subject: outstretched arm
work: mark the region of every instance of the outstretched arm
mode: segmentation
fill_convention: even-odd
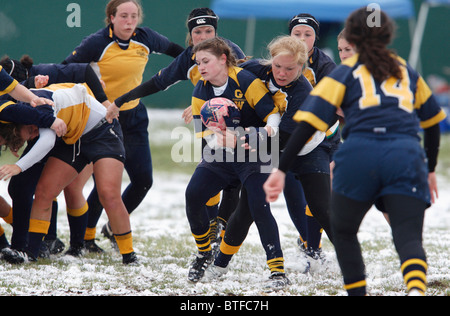
[[[33,93],[21,84],[18,84],[9,94],[16,100],[28,103],[34,107],[47,104],[53,106],[54,106],[54,102],[48,99],[39,97]]]
[[[0,180],[7,180],[16,175],[26,170],[32,166],[36,163],[42,160],[50,151],[54,146],[56,139],[56,134],[52,129],[39,129],[40,136],[38,140],[27,154],[14,164],[0,166]]]

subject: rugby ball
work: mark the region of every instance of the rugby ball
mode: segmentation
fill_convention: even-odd
[[[209,129],[215,132],[225,131],[227,127],[235,127],[239,126],[240,120],[240,113],[239,109],[236,104],[232,101],[226,98],[219,97],[208,100],[204,103],[201,109],[200,113],[201,119],[204,125]]]

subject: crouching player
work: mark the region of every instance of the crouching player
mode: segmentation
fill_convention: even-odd
[[[34,125],[2,124],[0,133],[4,143],[11,148],[40,136],[34,147],[14,165],[5,165],[0,168],[0,179],[6,180],[30,167],[49,153],[49,157],[36,188],[35,197],[31,211],[28,246],[22,251],[9,249],[3,252],[4,259],[12,263],[20,263],[36,260],[43,237],[47,234],[50,222],[52,201],[60,194],[62,190],[74,180],[87,164],[93,162],[94,174],[100,198],[110,220],[112,229],[122,255],[124,264],[137,263],[137,258],[133,249],[131,227],[128,213],[121,198],[121,186],[125,155],[120,127],[116,120],[110,124],[105,120],[106,109],[89,94],[85,86],[78,84],[58,84],[34,91],[37,95],[52,99],[56,105],[56,109],[42,106],[42,111],[55,111],[55,115],[65,121],[67,125],[67,132],[62,139],[56,139],[55,133],[48,129],[40,129]]]

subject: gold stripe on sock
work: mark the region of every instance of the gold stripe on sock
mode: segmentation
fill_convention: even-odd
[[[33,219],[30,219],[29,232],[33,233],[46,234],[47,234],[49,229],[50,223],[50,221],[46,221]]]
[[[88,209],[88,203],[86,202],[81,208],[77,209],[73,209],[67,208],[67,212],[69,216],[76,217],[80,217],[87,213]]]
[[[131,233],[131,232],[120,235],[114,235],[116,241],[120,252],[123,256],[123,254],[128,254],[134,252],[133,247],[132,231]]]

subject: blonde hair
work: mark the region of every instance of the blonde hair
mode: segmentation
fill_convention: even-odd
[[[289,55],[294,57],[298,65],[303,65],[307,62],[308,58],[308,50],[307,46],[305,42],[294,37],[288,35],[284,35],[276,38],[271,41],[267,47],[270,57],[266,59],[263,63],[267,65],[271,65],[274,58],[280,55]]]
[[[105,11],[106,16],[105,20],[105,24],[108,26],[112,23],[111,19],[111,15],[115,17],[117,13],[117,9],[120,5],[129,2],[135,3],[136,7],[137,5],[139,18],[138,25],[142,23],[144,15],[143,14],[143,9],[140,0],[111,0],[107,5]]]

